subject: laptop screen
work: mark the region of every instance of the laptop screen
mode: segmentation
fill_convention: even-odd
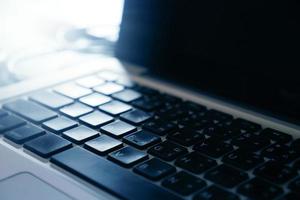
[[[299,123],[300,119],[300,78],[297,70],[300,66],[299,58],[299,31],[298,27],[299,21],[297,15],[299,8],[297,1],[283,1],[279,2],[270,0],[234,1],[215,0],[211,1],[155,0],[127,0],[124,5],[123,16],[116,53],[118,57],[124,60],[148,67],[151,73],[165,79],[169,79],[194,88],[207,94],[223,98],[249,108],[254,108],[280,118]]]

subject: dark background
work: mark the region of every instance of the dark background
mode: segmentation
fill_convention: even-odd
[[[190,85],[206,93],[224,98],[248,106],[257,108],[274,115],[299,123],[300,119],[300,107],[299,48],[300,44],[299,39],[300,33],[298,29],[299,24],[298,13],[300,7],[298,1],[273,1],[267,0],[237,1],[213,0],[209,1],[157,0],[125,0],[122,23],[115,55],[124,60],[148,67],[152,73],[158,75],[162,78],[167,78],[186,85]]]

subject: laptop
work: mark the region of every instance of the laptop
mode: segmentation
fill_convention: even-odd
[[[11,85],[0,89],[0,200],[29,199],[58,199],[62,200],[79,199],[127,199],[131,200],[150,199],[236,200],[241,199],[300,199],[300,122],[300,111],[299,74],[297,70],[299,62],[296,50],[299,44],[296,14],[298,10],[295,2],[241,2],[165,1],[153,0],[149,1],[129,0],[124,3],[124,12],[114,58],[103,58],[101,62],[85,63],[78,67],[70,68]]]

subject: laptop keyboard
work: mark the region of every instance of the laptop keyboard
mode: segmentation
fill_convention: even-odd
[[[269,128],[263,128],[258,124],[188,101],[134,83],[126,78],[111,72],[104,72],[97,75],[89,76],[15,100],[3,104],[0,110],[0,133],[9,141],[21,145],[27,150],[70,172],[91,183],[112,193],[121,198],[130,199],[191,199],[195,200],[210,199],[300,199],[300,139],[294,139],[291,135]]]

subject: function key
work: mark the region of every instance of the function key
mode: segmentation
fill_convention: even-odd
[[[163,135],[174,132],[175,131],[178,129],[177,125],[176,125],[173,123],[167,121],[161,120],[152,120],[148,122],[146,122],[143,126],[143,128],[148,130],[154,133],[159,135]]]
[[[40,91],[30,96],[29,99],[36,102],[46,106],[53,109],[57,109],[70,104],[73,103],[73,100],[67,97],[60,95],[59,94],[47,91]]]
[[[68,106],[66,106],[60,109],[60,112],[68,116],[69,117],[73,118],[77,118],[88,113],[92,112],[93,110],[94,109],[90,107],[80,103],[76,103],[72,104]]]
[[[81,97],[85,96],[92,93],[92,90],[87,88],[82,87],[78,85],[72,83],[68,83],[68,84],[61,85],[54,88],[54,91],[61,94],[71,98],[73,99],[77,99]]]
[[[206,185],[205,181],[204,181],[201,179],[191,175],[183,171],[177,173],[176,174],[169,177],[162,182],[162,185],[167,188],[174,191],[175,192],[185,196],[185,195],[189,195],[205,187]]]
[[[148,120],[152,117],[152,115],[143,111],[139,110],[134,110],[130,111],[120,115],[120,118],[125,121],[131,123],[135,125],[138,125],[143,123]]]
[[[96,107],[109,102],[110,100],[111,102],[111,98],[107,96],[97,93],[93,93],[93,94],[80,98],[79,101],[87,105],[92,107]]]
[[[196,131],[191,129],[183,128],[184,129],[179,129],[177,132],[170,134],[167,136],[168,138],[169,139],[184,146],[190,146],[198,143],[202,143],[203,142],[205,138],[204,135]]]
[[[159,137],[152,133],[144,130],[140,130],[142,131],[139,131],[130,135],[124,137],[124,141],[129,144],[135,147],[140,149],[144,149],[161,141],[160,137]]]
[[[142,93],[141,95],[140,93],[130,89],[126,89],[122,91],[114,94],[111,96],[121,101],[127,102],[128,103],[141,97],[142,97]]]
[[[131,88],[135,86],[135,84],[132,80],[131,81],[129,77],[123,77],[121,78],[120,78],[117,80],[115,82],[126,87]]]
[[[28,124],[25,125],[20,127],[4,133],[4,137],[18,144],[22,144],[32,139],[42,135],[45,134],[45,131],[35,126]]]
[[[265,129],[261,132],[261,135],[274,141],[280,143],[287,143],[293,139],[291,135],[285,133],[269,128]]]
[[[282,189],[277,186],[274,185],[258,178],[255,178],[243,184],[238,188],[238,192],[243,195],[251,199],[273,199],[277,197],[283,193]]]
[[[206,144],[208,143],[202,143],[195,145],[193,149],[199,152],[200,153],[216,158],[218,158],[234,150],[233,146],[230,144],[222,142],[223,143],[212,143]]]
[[[108,115],[98,111],[93,111],[95,112],[90,113],[79,118],[79,121],[86,125],[91,127],[94,128],[98,128],[103,125],[111,122],[115,119],[114,118]]]
[[[238,118],[234,120],[233,120],[230,126],[234,127],[235,128],[243,131],[244,132],[256,132],[260,130],[261,130],[261,125],[257,124],[253,122],[251,122],[247,120],[239,118]]]
[[[128,111],[132,109],[132,107],[130,105],[123,103],[119,101],[111,101],[109,102],[104,104],[100,106],[99,105],[99,109],[109,114],[114,115],[118,115]]]
[[[139,85],[137,85],[133,88],[140,92],[144,94],[150,95],[153,96],[160,94],[158,93],[160,92],[156,90],[151,88]]]
[[[75,127],[78,126],[77,122],[62,116],[63,117],[58,117],[48,121],[45,122],[41,125],[46,129],[47,129],[52,132],[56,133],[60,133],[67,130]]]
[[[130,167],[148,158],[148,155],[141,151],[135,149],[131,147],[128,146],[113,152],[108,155],[108,159],[109,159],[125,167]]]
[[[209,180],[215,183],[223,186],[227,188],[232,188],[244,181],[248,179],[248,175],[246,173],[228,166],[226,165],[221,165],[207,172],[204,177]]]
[[[3,132],[8,131],[15,128],[26,124],[26,122],[18,117],[11,115],[7,115],[1,118],[0,119],[0,134],[5,133]]]
[[[101,127],[100,129],[101,131],[114,137],[123,137],[125,135],[133,132],[136,131],[137,128],[136,127],[124,122],[120,121],[116,121]]]
[[[217,165],[216,161],[213,160],[198,153],[194,152],[190,153],[179,158],[175,161],[175,165],[176,165],[180,167],[193,173],[199,174]]]
[[[176,172],[176,168],[158,159],[154,158],[152,159],[147,161],[139,165],[134,168],[134,172],[135,172],[143,176],[152,180],[158,180],[166,176],[175,172]]]
[[[216,124],[222,122],[231,121],[233,118],[233,116],[213,109],[212,109],[208,111],[207,111],[205,115],[205,117],[209,118],[214,124]]]
[[[232,144],[239,147],[241,149],[252,151],[258,151],[266,147],[271,144],[270,140],[262,136],[251,133],[245,133],[235,138],[231,141],[231,145]]]
[[[77,144],[81,144],[88,140],[89,140],[98,136],[99,134],[98,132],[92,129],[88,128],[84,126],[79,126],[77,127],[67,131],[63,132],[62,136],[67,139]]]
[[[286,145],[281,143],[276,143],[278,144],[273,144],[268,147],[261,152],[261,155],[270,159],[282,162],[290,162],[300,157],[300,151],[298,152]]]
[[[105,95],[109,95],[122,91],[124,88],[124,86],[114,83],[110,82],[108,82],[104,84],[93,88],[96,91]]]
[[[239,197],[236,195],[230,192],[224,190],[219,187],[213,185],[209,187],[208,187],[203,190],[202,190],[194,196],[193,200],[220,200],[218,199],[227,200],[239,200]]]
[[[165,141],[153,147],[148,150],[149,153],[162,159],[167,161],[171,161],[184,154],[185,154],[189,152],[184,148],[174,143],[167,141]]]
[[[29,141],[30,142],[25,143],[24,148],[29,149],[27,150],[31,151],[44,158],[47,158],[57,153],[65,150],[73,146],[72,145],[72,144],[66,140],[56,135],[51,133],[48,133],[44,135]]]
[[[282,184],[293,178],[297,176],[297,171],[294,169],[281,163],[270,161],[268,162],[262,166],[256,169],[255,169],[254,173],[258,176],[265,179],[270,181],[276,184]]]
[[[103,134],[98,137],[85,143],[84,147],[89,150],[95,153],[100,155],[104,155],[117,149],[123,147],[122,142],[119,141],[106,135]]]
[[[102,79],[96,76],[90,76],[82,78],[81,78],[76,81],[77,84],[83,87],[88,88],[92,88],[94,87],[105,83],[105,80]]]

